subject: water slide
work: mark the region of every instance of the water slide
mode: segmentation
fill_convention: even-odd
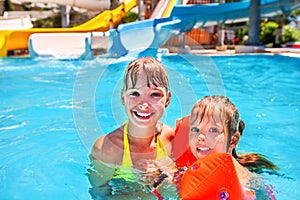
[[[113,10],[105,10],[95,17],[87,22],[75,27],[69,28],[35,28],[20,30],[0,30],[0,57],[3,57],[7,55],[7,51],[12,50],[24,49],[28,49],[28,40],[31,34],[36,33],[59,33],[82,32],[88,32],[99,31],[103,32],[108,31],[110,26],[113,26],[119,23],[124,16],[133,8],[137,5],[137,0],[124,0],[120,6]],[[92,0],[47,0],[48,4],[50,2],[73,6],[88,8],[94,7],[92,9],[98,8],[103,11],[103,6],[108,6],[107,1],[103,1],[102,3],[98,1]],[[96,5],[93,7],[92,1]],[[43,0],[39,0],[40,3]],[[29,1],[32,2],[32,0]]]
[[[110,1],[108,0],[18,0],[19,2],[24,3],[46,3],[44,4],[51,3],[61,5],[65,5],[83,8],[92,11],[99,11],[99,12],[105,9],[109,9],[110,3]]]
[[[166,42],[169,38],[178,36],[179,35],[190,30],[195,27],[202,27],[220,24],[229,24],[249,20],[250,0],[241,2],[228,3],[218,4],[220,3],[211,4],[185,5],[175,5],[169,17],[165,18],[155,19],[156,18],[127,24],[123,24],[118,27],[114,36],[112,45],[108,52],[110,56],[121,56],[133,52],[139,51],[141,55],[146,54],[151,54],[157,52],[157,49]],[[260,13],[262,17],[268,17],[277,16],[283,14],[288,14],[293,10],[300,8],[300,4],[299,0],[261,0]],[[141,32],[140,36],[136,35],[137,31]]]
[[[160,0],[154,10],[150,17],[151,18],[164,18],[169,17],[175,5],[179,4],[180,2],[180,0]]]

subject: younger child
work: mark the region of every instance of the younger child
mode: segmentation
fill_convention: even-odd
[[[176,135],[174,143],[174,155],[177,160],[177,164],[182,167],[191,165],[196,159],[200,159],[210,154],[226,152],[232,155],[234,159],[233,160],[241,185],[246,188],[250,186],[255,176],[251,171],[262,169],[278,170],[278,167],[273,163],[265,158],[262,154],[252,153],[242,155],[238,155],[235,149],[243,132],[245,124],[239,117],[238,111],[234,104],[226,97],[222,96],[206,96],[195,104],[192,110],[191,115],[183,118],[177,122],[177,127],[176,131],[179,137]],[[189,147],[187,147],[185,152],[176,147],[177,144],[182,144],[184,136],[189,139],[188,140]],[[188,129],[189,135],[186,134]]]

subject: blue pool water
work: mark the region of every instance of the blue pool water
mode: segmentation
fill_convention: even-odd
[[[88,156],[91,146],[96,138],[120,125],[126,119],[119,97],[123,72],[126,66],[133,58],[127,57],[119,59],[111,59],[97,58],[87,61],[34,60],[26,58],[6,58],[0,59],[0,199],[93,199],[89,193],[90,184],[86,175],[88,164]],[[239,143],[238,150],[245,152],[256,152],[264,154],[279,166],[280,170],[278,174],[263,174],[266,184],[278,200],[294,199],[300,196],[300,160],[299,155],[300,143],[300,59],[277,55],[248,55],[208,57],[192,55],[164,55],[159,58],[168,68],[171,83],[172,101],[162,120],[173,126],[176,119],[188,114],[194,102],[205,95],[216,94],[227,95],[237,106],[246,125],[245,131]]]

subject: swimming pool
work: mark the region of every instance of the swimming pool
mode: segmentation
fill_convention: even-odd
[[[0,116],[0,199],[69,199],[91,199],[89,192],[90,185],[86,175],[89,150],[95,138],[117,127],[124,119],[124,114],[119,100],[119,96],[123,71],[128,62],[134,58],[127,57],[118,59],[98,58],[89,61],[71,60],[34,60],[26,58],[6,58],[0,59],[0,93],[1,97]],[[270,187],[274,187],[273,194],[280,200],[289,200],[300,196],[300,160],[298,154],[300,147],[300,67],[300,58],[295,58],[277,55],[248,55],[208,57],[192,55],[164,55],[159,58],[168,68],[171,83],[172,101],[163,119],[167,123],[174,126],[175,119],[187,114],[195,101],[205,95],[214,94],[225,94],[234,102],[239,109],[242,118],[246,124],[246,129],[239,143],[238,150],[249,152],[258,152],[267,155],[269,159],[275,162],[281,169],[277,175],[264,174],[265,181]]]

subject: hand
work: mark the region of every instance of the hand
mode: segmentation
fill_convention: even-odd
[[[160,171],[161,171],[167,175],[168,175],[168,178],[171,182],[175,174],[178,170],[176,166],[174,161],[169,157],[165,157],[161,159],[156,161],[158,168],[159,166]]]
[[[161,169],[160,171],[158,164],[157,166],[157,161],[151,160],[141,160],[135,165],[131,168],[131,170],[134,175],[137,182],[142,185],[147,185],[152,186],[155,181],[156,180],[157,180],[159,175],[161,174]]]
[[[142,160],[135,165],[132,169],[132,173],[135,175],[137,182],[143,185],[147,185],[157,187],[165,180],[172,181],[175,174],[178,171],[172,159],[168,157],[165,157],[161,159],[156,161],[154,160]]]

